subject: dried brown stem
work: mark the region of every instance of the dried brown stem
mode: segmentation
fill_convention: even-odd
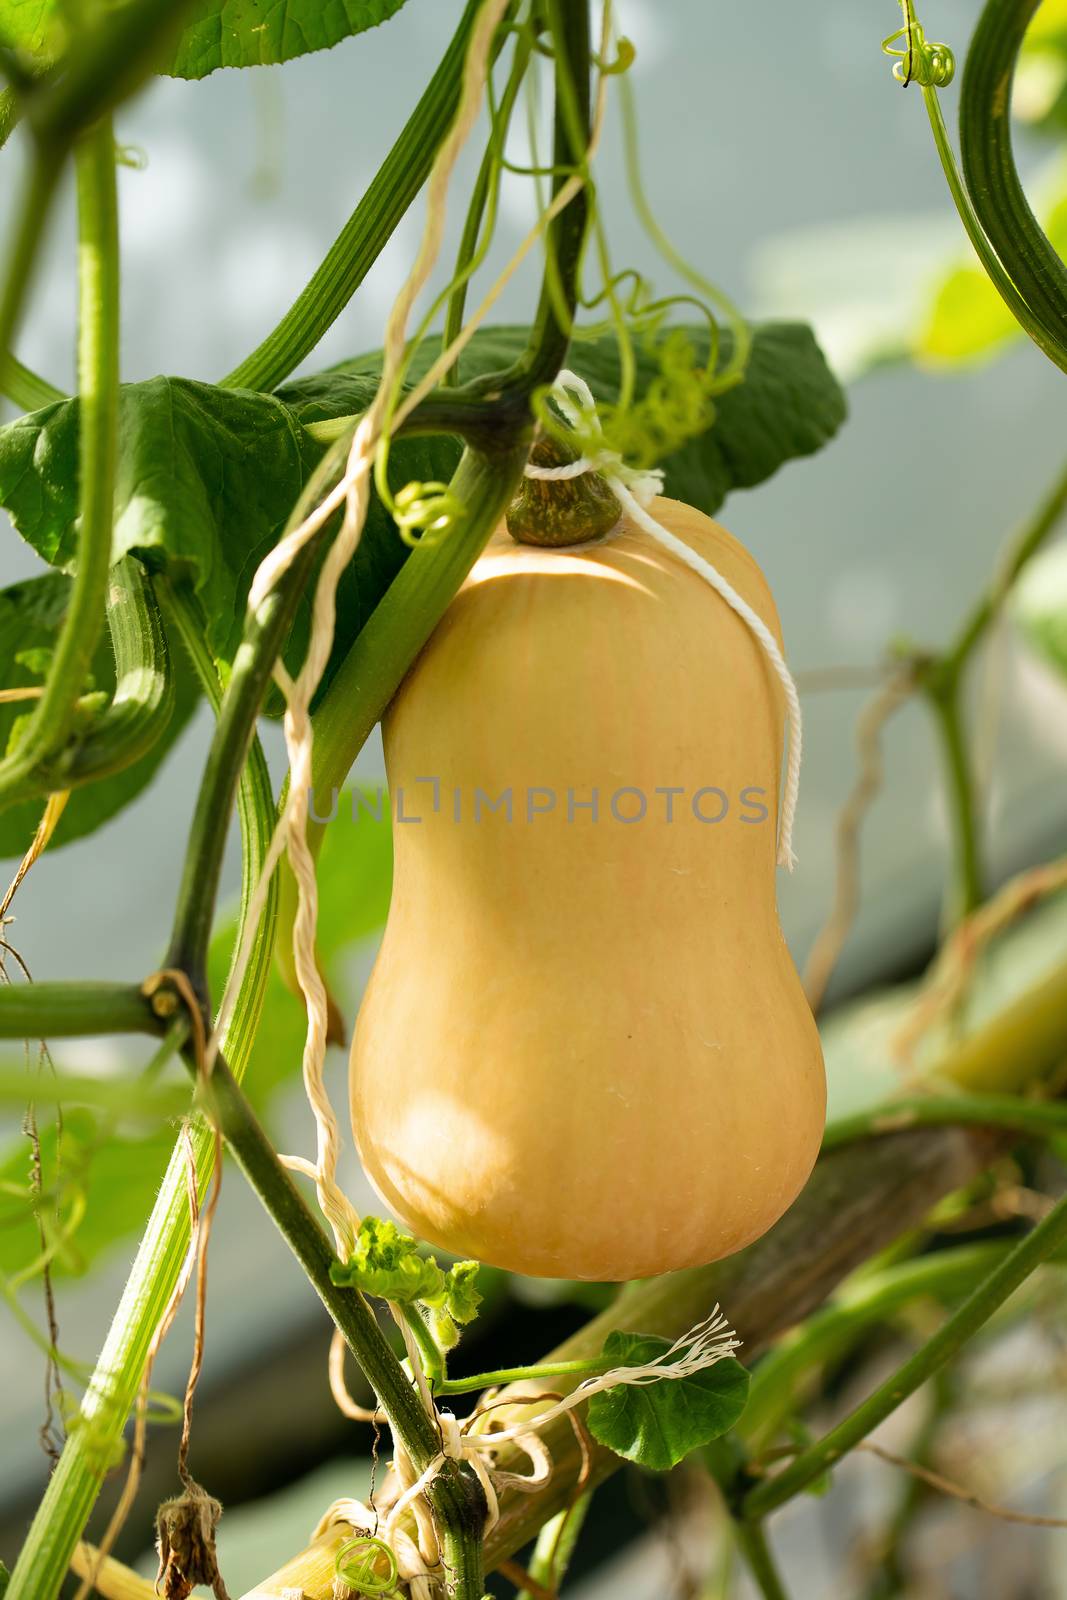
[[[897,1454],[867,1439],[854,1447],[874,1456],[890,1465],[900,1468],[938,1492],[961,1502],[984,1514],[1010,1523],[1033,1527],[1067,1529],[1067,1519],[1026,1513],[1010,1509],[988,1501],[977,1494],[919,1463]]]

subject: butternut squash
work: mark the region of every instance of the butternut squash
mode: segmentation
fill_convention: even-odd
[[[776,813],[785,714],[780,684],[748,628],[701,579],[625,518],[607,541],[564,549],[525,548],[499,529],[395,697],[383,725],[394,813],[395,877],[388,925],[353,1037],[350,1082],[354,1133],[366,1172],[387,1206],[436,1246],[525,1274],[596,1280],[640,1278],[728,1256],[768,1230],[801,1190],[819,1150],[826,1098],[819,1038],[778,924],[775,894]],[[716,567],[778,635],[776,608],[756,562],[723,528],[689,506],[659,498],[651,513]]]

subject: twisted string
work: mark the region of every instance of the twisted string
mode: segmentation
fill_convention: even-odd
[[[318,1538],[339,1522],[376,1536],[393,1550],[400,1579],[410,1586],[412,1600],[431,1600],[442,1574],[439,1551],[430,1521],[427,1538],[424,1519],[429,1518],[425,1493],[448,1461],[467,1464],[481,1483],[488,1509],[486,1532],[499,1520],[499,1492],[507,1487],[530,1494],[547,1485],[554,1470],[550,1450],[539,1434],[547,1425],[600,1393],[617,1388],[688,1378],[733,1355],[740,1343],[717,1304],[708,1316],[648,1363],[619,1367],[584,1380],[570,1394],[556,1400],[542,1394],[508,1400],[509,1407],[546,1404],[547,1408],[531,1418],[506,1427],[494,1427],[485,1395],[470,1416],[460,1420],[447,1410],[434,1410],[442,1447],[420,1475],[415,1474],[405,1453],[397,1448],[394,1461],[396,1485],[371,1503],[348,1498],[335,1501],[324,1514],[311,1537]],[[531,1471],[520,1473],[499,1470],[494,1459],[503,1445],[514,1444],[530,1460]],[[416,1519],[417,1538],[413,1539],[403,1524],[408,1512]],[[416,1375],[421,1367],[414,1341],[408,1349]]]
[[[802,751],[802,715],[797,687],[779,645],[764,621],[714,566],[656,520],[647,508],[652,499],[662,491],[663,475],[661,470],[639,471],[626,466],[618,452],[606,448],[594,399],[586,382],[568,369],[560,373],[550,397],[579,441],[582,453],[578,459],[559,467],[526,466],[526,477],[548,481],[569,480],[592,471],[601,473],[631,520],[706,582],[745,623],[762,648],[782,686],[787,709],[789,738],[778,835],[778,864],[792,871],[796,864],[792,842],[799,792]]]
[[[286,849],[298,888],[298,908],[293,931],[294,962],[308,1018],[302,1064],[304,1081],[316,1128],[316,1160],[313,1167],[301,1158],[281,1158],[290,1168],[314,1177],[320,1207],[333,1229],[336,1248],[342,1260],[351,1255],[359,1216],[335,1179],[341,1145],[338,1126],[324,1081],[328,1013],[326,991],[316,963],[317,885],[314,860],[306,835],[311,788],[313,738],[309,707],[334,645],[337,583],[359,544],[367,514],[373,463],[387,427],[392,398],[405,362],[406,332],[411,312],[435,265],[443,238],[446,198],[452,172],[480,108],[493,36],[508,0],[485,0],[472,32],[457,115],[434,161],[428,182],[424,228],[416,260],[393,305],[384,333],[382,373],[373,402],[356,429],[342,479],[320,504],[263,559],[250,585],[249,610],[254,613],[310,538],[343,506],[342,525],[328,552],[315,589],[310,639],[303,667],[294,681],[279,660],[273,674],[286,699],[284,730],[291,774],[288,794],[246,916],[246,933],[233,968],[209,1050],[209,1062],[217,1052],[216,1040],[232,1010],[275,868]]]

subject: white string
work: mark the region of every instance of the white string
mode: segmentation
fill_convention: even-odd
[[[526,465],[525,476],[542,481],[566,481],[591,472],[601,473],[631,520],[712,587],[747,626],[764,651],[783,688],[788,716],[788,751],[780,817],[777,862],[791,871],[797,865],[792,843],[799,792],[802,751],[802,715],[797,687],[775,637],[760,616],[711,563],[657,521],[646,507],[662,491],[663,475],[658,469],[642,473],[626,466],[619,454],[601,446],[602,432],[592,392],[582,378],[567,369],[560,373],[551,395],[568,424],[583,438],[586,448],[578,460],[556,467]]]
[[[208,1050],[209,1065],[217,1053],[217,1037],[230,1017],[274,871],[285,848],[297,883],[298,907],[293,930],[294,962],[308,1017],[302,1064],[304,1081],[316,1128],[316,1161],[313,1169],[301,1158],[281,1158],[291,1169],[314,1175],[320,1207],[330,1224],[339,1256],[349,1258],[359,1224],[359,1215],[336,1181],[341,1136],[324,1080],[328,1012],[326,991],[316,962],[317,884],[314,859],[306,837],[311,788],[313,738],[309,707],[334,643],[337,585],[361,538],[369,501],[371,468],[387,419],[389,403],[403,362],[409,316],[436,263],[443,237],[447,191],[455,163],[480,110],[492,39],[508,0],[485,0],[472,30],[457,115],[433,162],[428,182],[424,228],[416,260],[393,305],[384,334],[382,372],[374,400],[356,429],[342,480],[297,528],[288,533],[260,564],[250,587],[249,610],[254,613],[311,537],[343,502],[342,525],[328,552],[315,590],[309,643],[302,669],[294,681],[279,660],[273,672],[286,700],[284,727],[290,770],[289,792],[245,918],[245,930]]]
[[[740,1343],[717,1304],[709,1315],[649,1363],[619,1367],[584,1380],[571,1393],[530,1419],[509,1427],[479,1431],[492,1421],[490,1413],[480,1407],[462,1421],[446,1410],[435,1411],[442,1447],[417,1477],[403,1451],[398,1450],[394,1464],[401,1491],[386,1507],[349,1498],[332,1503],[312,1533],[315,1540],[340,1521],[375,1536],[392,1548],[402,1580],[411,1585],[412,1600],[430,1600],[440,1573],[438,1549],[422,1547],[420,1510],[425,1510],[425,1494],[448,1460],[466,1463],[477,1476],[487,1500],[487,1533],[499,1519],[499,1491],[504,1487],[532,1493],[549,1482],[553,1469],[551,1454],[538,1432],[551,1422],[599,1393],[612,1389],[688,1378],[733,1355]],[[529,1474],[497,1470],[494,1459],[502,1445],[515,1444],[532,1462]],[[416,1516],[421,1538],[417,1544],[401,1524],[409,1510]],[[539,1395],[510,1402],[516,1407],[544,1403]],[[413,1367],[418,1371],[417,1347],[409,1346]]]

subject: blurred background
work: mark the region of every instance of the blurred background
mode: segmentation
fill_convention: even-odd
[[[752,549],[771,581],[806,705],[806,754],[794,876],[779,881],[783,926],[799,964],[829,911],[836,819],[856,773],[855,720],[894,638],[943,644],[992,575],[1002,545],[1062,468],[1065,412],[1060,374],[1028,343],[1007,337],[967,278],[968,258],[916,90],[902,92],[878,46],[900,20],[893,0],[873,4],[618,0],[620,27],[637,45],[635,73],[645,180],[661,221],[680,249],[753,315],[810,318],[849,393],[850,419],[828,451],[729,501],[720,517]],[[118,133],[138,163],[120,172],[124,266],[123,376],[221,376],[255,345],[303,285],[392,142],[456,25],[460,0],[412,0],[389,25],[280,69],[217,73],[201,83],[158,81],[119,117]],[[313,1296],[237,1174],[228,1170],[211,1250],[207,1361],[197,1404],[193,1469],[228,1506],[219,1537],[223,1570],[235,1596],[296,1549],[330,1500],[367,1487],[369,1440],[333,1410],[324,1369],[329,1330]],[[132,978],[163,949],[210,718],[202,711],[141,800],[88,840],[43,857],[17,901],[12,938],[36,977]],[[886,730],[886,783],[865,828],[862,913],[831,990],[837,1002],[916,972],[934,945],[948,842],[937,760],[925,708],[909,704]],[[1005,629],[989,649],[977,712],[988,781],[991,862],[998,877],[1066,847],[1067,697],[1054,675]],[[703,1595],[715,1515],[691,1483],[621,1474],[598,1497],[572,1586],[576,1600]],[[138,1138],[94,1163],[84,1273],[58,1280],[63,1348],[92,1362],[105,1333],[169,1149],[169,1137]],[[929,1585],[910,1594],[1067,1596],[1062,1534],[1026,1533],[938,1507],[923,1532]],[[831,1500],[790,1508],[775,1531],[783,1562],[803,1600],[842,1595],[840,1574],[863,1571],[863,1532],[892,1493],[882,1469],[861,1458],[847,1467]],[[335,988],[353,1019],[388,898],[388,832],[365,825],[359,844],[328,842],[323,871]],[[8,1320],[0,1350],[0,1555],[11,1563],[48,1468],[35,1436],[43,1414],[41,1357]],[[498,1280],[468,1353],[471,1369],[539,1356],[585,1317],[597,1291]],[[66,196],[18,353],[57,384],[73,384],[73,216]],[[297,1077],[300,1013],[279,993],[249,1082],[284,1148],[305,1150],[313,1135]],[[416,206],[306,370],[374,347],[422,218]],[[1013,1402],[1008,1482],[1063,1510],[1062,1401],[1046,1396],[1034,1417]],[[601,203],[617,258],[675,289],[631,215],[614,116],[599,160]],[[150,1507],[173,1488],[173,1435],[155,1429],[144,1491],[122,1553],[140,1560]],[[1051,207],[1064,182],[1054,139],[1022,131],[1023,174]],[[832,1020],[828,1050],[837,1109],[866,1091],[850,1032]],[[927,0],[926,32],[963,50],[979,9],[977,0]],[[191,1350],[188,1306],[160,1356],[155,1387],[181,1392]],[[109,1043],[70,1043],[56,1053],[68,1068],[118,1073],[129,1053]],[[505,186],[501,244],[515,243],[530,224],[530,193],[514,179]],[[1004,1420],[990,1400],[972,1411],[955,1448],[981,1452]],[[37,571],[36,557],[11,533],[2,541],[4,584]],[[1005,1341],[985,1357],[1001,1376],[1033,1362],[1034,1348]],[[499,320],[527,320],[534,270],[508,287]],[[1024,85],[1032,116],[1053,102],[1057,84],[1036,65]],[[356,774],[375,783],[383,766],[376,739],[361,756]],[[343,1106],[346,1059],[334,1050],[330,1086]],[[282,773],[278,728],[263,733],[276,776]],[[344,1174],[358,1204],[367,1192],[351,1158]],[[1043,939],[1046,952],[1063,939],[1060,918]],[[951,126],[957,90],[942,96]]]

